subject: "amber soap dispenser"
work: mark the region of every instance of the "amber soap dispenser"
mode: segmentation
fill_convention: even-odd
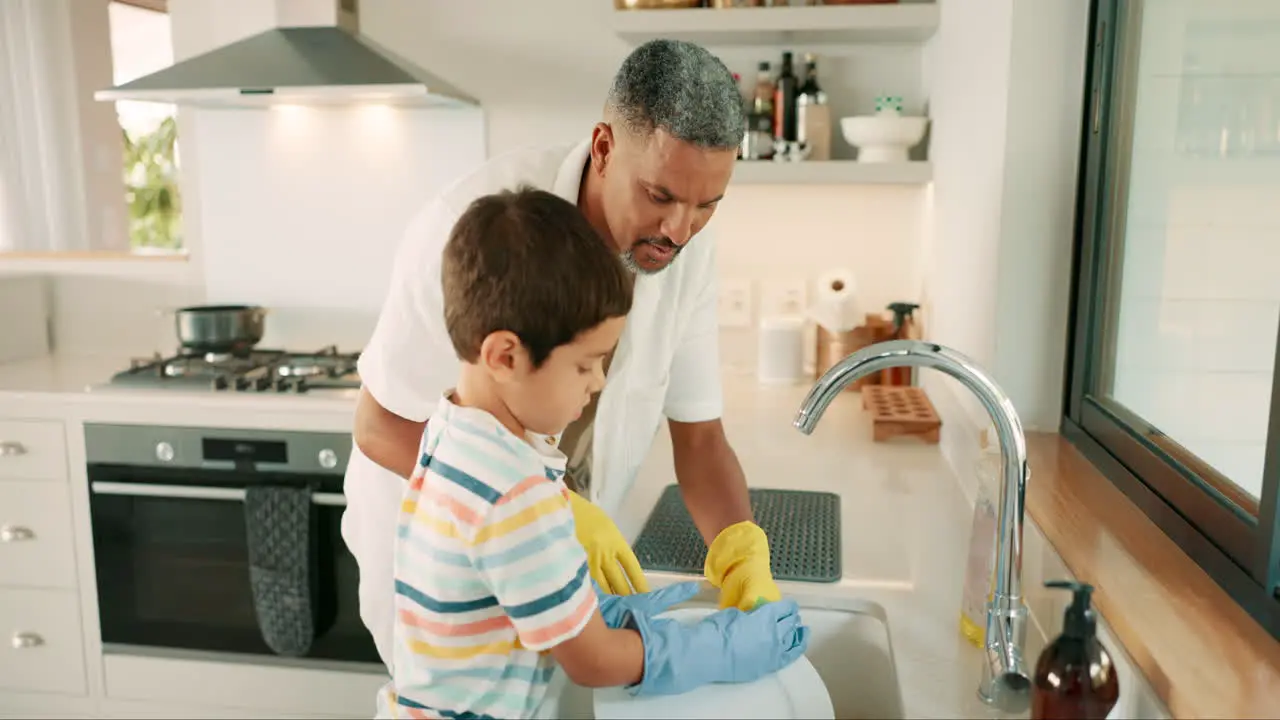
[[[1091,606],[1093,587],[1087,584],[1065,581],[1048,581],[1046,587],[1070,590],[1074,600],[1066,610],[1061,634],[1042,651],[1037,662],[1034,681],[1031,714],[1032,720],[1049,720],[1104,719],[1116,704],[1119,693],[1118,678],[1111,657],[1097,637],[1096,615]]]

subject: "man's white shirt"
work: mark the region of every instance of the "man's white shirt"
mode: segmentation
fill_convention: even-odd
[[[637,277],[633,306],[611,364],[594,421],[591,499],[612,515],[625,498],[647,454],[663,417],[682,423],[719,419],[722,407],[718,346],[717,291],[714,238],[706,230],[697,235],[664,272]],[[398,249],[388,294],[372,337],[358,360],[363,386],[384,408],[408,420],[425,421],[445,389],[457,383],[459,363],[444,324],[441,284],[441,254],[457,219],[477,197],[525,185],[550,191],[576,205],[590,144],[582,142],[575,145],[518,150],[489,160],[484,166],[450,186],[413,218]],[[384,663],[391,666],[394,601],[394,536],[405,480],[378,466],[353,447],[345,479],[346,506],[341,535],[360,566],[360,615],[372,633]]]

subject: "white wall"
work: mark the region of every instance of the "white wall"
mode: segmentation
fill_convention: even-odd
[[[1060,422],[1075,192],[1087,38],[1087,3],[1077,0],[984,0],[978,3],[952,2],[941,2],[942,25],[927,54],[926,77],[933,96],[935,176],[927,248],[926,289],[930,337],[969,355],[987,369],[1012,399],[1026,429],[1056,430]],[[966,413],[952,419],[982,425],[987,417],[968,392],[953,382],[931,375],[925,381],[931,392],[955,394],[940,401],[946,406],[958,402]]]
[[[931,337],[966,352],[988,367],[1011,394],[1029,428],[1057,428],[1071,225],[1085,29],[1085,4],[1079,0],[1046,0],[1032,4],[987,0],[976,4],[942,1],[942,26],[924,53],[910,48],[791,47],[819,52],[823,81],[841,113],[866,111],[876,93],[904,94],[910,112],[926,109],[933,116],[930,151],[937,179],[932,187],[733,185],[715,220],[721,240],[721,272],[724,277],[790,281],[839,264],[856,270],[865,307],[919,297],[925,284]],[[247,132],[245,120],[205,128],[194,112],[180,112],[187,236],[202,282],[175,292],[118,292],[120,318],[153,311],[153,297],[265,301],[286,311],[313,306],[321,315],[294,318],[321,337],[336,304],[358,308],[344,320],[343,337],[357,337],[371,325],[370,303],[387,272],[387,253],[400,238],[390,214],[367,233],[368,260],[339,261],[329,251],[351,246],[351,225],[291,233],[283,215],[272,216],[273,199],[290,198],[286,176],[267,177],[290,163],[279,159],[254,161],[246,148],[266,138],[266,126]],[[363,0],[361,28],[375,41],[437,73],[482,101],[490,155],[524,145],[582,138],[597,118],[610,76],[631,47],[608,32],[609,3],[599,0],[480,0],[470,3],[405,3],[388,0]],[[269,27],[278,20],[278,4],[253,0],[171,0],[175,57],[181,59]],[[75,284],[61,283],[56,304],[62,317],[102,314]],[[750,78],[756,59],[777,60],[779,48],[716,49],[733,69]],[[240,186],[208,187],[211,168],[236,164]],[[421,189],[382,199],[394,214],[421,200]],[[274,272],[265,259],[291,252],[298,263]],[[307,287],[279,281],[284,276],[315,279]],[[316,295],[350,280],[332,299]]]
[[[498,154],[521,146],[584,139],[599,116],[611,77],[632,47],[607,30],[612,3],[602,0],[542,0],[536,3],[507,0],[470,0],[466,3],[365,0],[361,3],[361,30],[391,50],[427,68],[476,97],[485,106],[490,154]],[[803,187],[734,185],[713,220],[721,240],[720,267],[723,276],[764,280],[768,278],[812,278],[831,265],[845,265],[857,272],[867,306],[874,307],[896,300],[920,297],[923,188],[860,186]],[[871,112],[876,94],[902,94],[907,112],[922,113],[925,103],[921,72],[922,54],[917,47],[778,46],[749,48],[709,48],[745,79],[754,78],[757,61],[779,62],[782,50],[793,50],[797,64],[806,50],[818,53],[820,81],[831,97],[836,116]],[[839,136],[832,141],[837,157],[852,157],[852,149]]]
[[[819,52],[822,81],[840,114],[867,111],[875,94],[903,94],[910,113],[927,110],[933,116],[930,145],[936,180],[933,187],[734,185],[716,216],[723,277],[790,282],[839,264],[857,272],[864,306],[871,308],[899,299],[918,299],[926,283],[931,337],[970,354],[993,371],[1031,427],[1057,427],[1066,298],[1066,279],[1084,31],[1084,2],[1048,0],[1033,5],[987,0],[977,5],[943,1],[941,29],[925,50],[905,47],[790,47]],[[266,342],[360,344],[369,330],[402,220],[442,178],[436,168],[399,164],[381,175],[383,185],[361,182],[379,162],[350,143],[357,124],[350,116],[324,115],[304,163],[295,138],[280,134],[267,113],[230,114],[180,112],[186,235],[199,281],[174,287],[110,281],[59,280],[54,295],[58,347],[81,347],[87,336],[128,338],[130,353],[169,349],[167,324],[154,311],[181,301],[263,302],[278,310],[271,318],[278,332]],[[483,103],[485,144],[492,155],[521,146],[582,138],[597,119],[610,77],[631,47],[608,31],[609,3],[598,0],[478,0],[472,3],[363,1],[361,27],[373,40],[441,75]],[[185,58],[275,25],[282,5],[251,0],[171,0],[174,58]],[[748,79],[759,59],[776,60],[782,48],[712,48]],[[424,134],[412,154],[432,154]],[[114,299],[109,313],[100,302],[105,293]]]
[[[1127,203],[1116,227],[1124,230],[1114,397],[1257,497],[1260,493],[1280,309],[1280,61],[1280,4],[1253,0],[1168,0],[1148,5],[1143,18]]]
[[[204,277],[207,301],[215,303],[257,303],[272,309],[264,346],[283,347],[335,344],[354,349],[362,347],[383,303],[395,251],[411,216],[446,184],[484,161],[483,114],[478,110],[409,110],[378,106],[338,109],[284,106],[260,111],[200,110],[195,140],[203,151],[200,169]],[[317,338],[313,329],[329,334]]]
[[[389,251],[400,240],[399,215],[422,200],[438,177],[436,169],[401,166],[386,175],[399,181],[399,191],[382,183],[378,197],[352,194],[345,203],[309,205],[333,215],[291,216],[286,206],[303,196],[319,197],[326,179],[341,183],[347,172],[377,164],[347,146],[328,158],[318,149],[306,166],[279,156],[277,144],[263,145],[270,121],[206,120],[207,113],[179,111],[184,199],[184,234],[204,284],[190,291],[198,298],[267,302],[281,310],[270,319],[276,329],[286,320],[292,332],[263,341],[330,342],[325,334],[337,305],[348,306],[341,322],[343,342],[358,345],[373,323],[369,305],[388,273]],[[360,29],[374,41],[435,72],[482,102],[489,155],[527,145],[585,138],[599,116],[608,82],[630,48],[606,27],[612,4],[601,0],[482,0],[464,3],[363,0]],[[919,298],[922,269],[924,187],[733,185],[716,216],[723,276],[756,280],[815,278],[819,271],[838,264],[856,270],[866,307]],[[758,60],[778,61],[782,49],[819,52],[821,78],[838,115],[869,111],[876,94],[903,95],[908,113],[925,107],[919,47],[828,47],[714,48],[733,70],[751,78]],[[300,3],[326,3],[332,0],[170,0],[175,59],[183,59],[271,27]],[[65,316],[98,316],[101,312],[74,285],[62,283],[58,305]],[[152,315],[148,292],[122,292],[118,316]],[[326,149],[347,143],[343,122],[330,117],[317,137]],[[362,205],[376,209],[363,228],[359,254],[348,254]],[[838,137],[833,142],[837,156],[849,157],[853,151]],[[289,253],[293,263],[278,268],[268,261]],[[291,189],[290,177],[305,182]],[[431,153],[420,143],[414,152]]]
[[[1009,87],[1012,14],[1011,2],[988,2],[982,4],[983,13],[950,1],[941,4],[941,24],[926,53],[926,78],[931,95],[930,110],[933,120],[931,153],[935,164],[934,183],[929,200],[929,238],[926,243],[928,259],[926,279],[928,330],[930,338],[964,352],[986,367],[994,361],[994,316],[997,261],[1004,183],[1005,136]]]

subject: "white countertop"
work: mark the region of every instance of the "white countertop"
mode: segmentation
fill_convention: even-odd
[[[750,376],[726,370],[724,427],[752,486],[834,492],[841,496],[843,580],[834,584],[782,583],[783,592],[858,597],[881,604],[887,613],[907,717],[998,717],[975,698],[983,660],[981,651],[962,640],[957,624],[972,509],[937,446],[912,441],[872,443],[870,418],[861,410],[860,395],[849,393],[834,401],[813,434],[806,437],[790,425],[808,386],[761,386]],[[106,386],[112,374],[129,365],[127,357],[49,357],[0,365],[0,416],[62,417],[68,420],[347,431],[350,427],[356,391],[316,391],[298,395],[221,392],[181,392]],[[664,487],[674,481],[669,436],[662,430],[617,520],[622,532],[634,540]]]
[[[938,446],[911,441],[872,443],[871,417],[861,410],[860,394],[846,393],[831,404],[812,436],[805,436],[790,425],[809,386],[760,386],[750,376],[728,373],[725,378],[725,428],[752,487],[834,492],[841,497],[843,579],[836,583],[779,583],[783,593],[853,596],[879,603],[887,612],[906,716],[914,718],[1002,717],[975,697],[984,661],[982,652],[965,641],[959,633],[959,612],[972,509]],[[634,541],[665,486],[675,482],[669,437],[664,429],[658,437],[616,522],[625,535]]]
[[[54,354],[22,361],[0,364],[0,416],[57,416],[87,421],[272,428],[303,430],[349,431],[358,391],[329,389],[296,393],[211,391],[140,388],[109,384],[112,375],[129,367],[129,355],[71,356]]]

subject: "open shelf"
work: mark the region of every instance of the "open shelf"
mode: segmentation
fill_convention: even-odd
[[[938,4],[930,2],[885,4],[713,9],[715,8],[612,10],[612,27],[617,36],[636,44],[657,38],[679,39],[705,45],[767,45],[835,43],[919,43],[931,37],[939,26]]]
[[[197,269],[186,252],[160,253],[96,251],[36,252],[0,252],[0,277],[10,275],[99,276],[143,280],[173,282],[190,280]]]
[[[850,160],[777,162],[767,161],[738,161],[731,182],[737,184],[816,184],[839,185],[872,184],[923,184],[932,181],[932,164],[926,161],[917,161],[901,163],[861,163]]]

